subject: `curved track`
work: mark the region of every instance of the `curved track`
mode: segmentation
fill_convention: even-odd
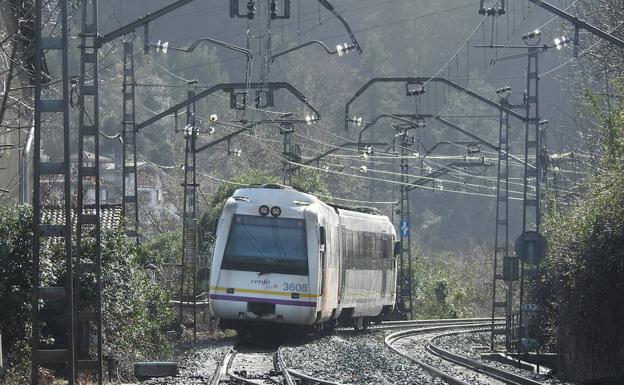
[[[500,384],[541,385],[542,383],[510,373],[498,368],[489,367],[482,363],[447,351],[434,344],[436,339],[458,333],[485,331],[491,327],[491,319],[475,318],[462,320],[452,319],[403,321],[386,322],[368,327],[371,331],[401,329],[388,335],[385,339],[385,343],[390,349],[422,367],[426,371],[450,384],[456,385],[481,384]],[[247,346],[243,343],[231,348],[223,357],[211,380],[209,385],[230,384],[251,384],[255,385],[278,384],[293,385],[297,383],[329,385],[340,385],[340,383],[325,379],[317,378],[297,370],[286,367],[282,354],[282,346],[262,347]],[[338,332],[353,332],[353,329],[341,328]],[[407,351],[414,350],[414,346],[420,346],[415,354]]]
[[[491,324],[482,323],[464,324],[459,323],[440,326],[424,327],[396,332],[388,335],[385,340],[386,345],[395,352],[417,364],[431,374],[442,379],[446,382],[453,385],[487,384],[538,385],[544,385],[542,383],[506,370],[484,364],[476,360],[450,352],[436,345],[435,341],[440,338],[461,333],[481,332],[490,330]]]

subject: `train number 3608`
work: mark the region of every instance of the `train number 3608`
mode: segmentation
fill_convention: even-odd
[[[283,289],[284,291],[297,292],[307,292],[308,290],[308,285],[306,284],[292,283],[283,283]]]

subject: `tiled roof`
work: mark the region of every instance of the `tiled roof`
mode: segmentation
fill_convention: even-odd
[[[119,204],[105,204],[101,206],[101,225],[102,229],[113,229],[120,226],[122,217],[122,206]],[[57,207],[46,207],[42,209],[43,223],[54,224],[64,224],[64,209]],[[76,215],[72,212],[72,226],[75,226],[76,222]]]

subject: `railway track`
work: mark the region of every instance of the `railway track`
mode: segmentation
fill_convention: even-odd
[[[446,350],[438,344],[439,339],[461,333],[488,331],[491,326],[491,320],[480,318],[457,320],[421,320],[388,322],[370,328],[370,334],[351,331],[352,335],[344,340],[349,341],[355,337],[368,340],[368,336],[377,339],[381,348],[385,344],[394,352],[409,360],[404,363],[404,367],[418,368],[426,376],[425,372],[438,379],[435,383],[445,382],[452,385],[489,384],[544,385],[540,382],[494,367],[490,367],[482,363]],[[308,371],[307,367],[297,366],[301,359],[293,361],[293,356],[288,354],[289,360],[285,359],[285,347],[276,343],[259,345],[243,341],[228,350],[222,357],[209,383],[210,385],[241,384],[265,385],[270,384],[293,385],[297,384],[310,385],[340,385],[341,373],[351,373],[342,369],[324,371]],[[351,381],[342,376],[343,384]],[[434,383],[426,380],[413,383]],[[335,339],[347,333],[337,333]],[[392,352],[386,354],[393,361]],[[385,370],[393,370],[390,364]],[[385,336],[384,330],[389,330],[389,334]]]
[[[492,323],[481,323],[475,322],[471,324],[450,324],[417,328],[399,331],[389,334],[385,339],[386,345],[396,353],[410,360],[420,366],[430,374],[439,378],[452,385],[487,384],[537,385],[545,385],[543,383],[507,370],[485,364],[477,360],[454,353],[442,348],[434,343],[440,338],[458,334],[489,331]]]
[[[217,368],[210,382],[210,385],[237,384],[260,385],[274,384],[279,385],[315,384],[324,385],[340,385],[337,383],[316,378],[286,367],[282,355],[281,347],[274,349],[251,348],[232,347],[224,356]]]
[[[452,325],[460,323],[464,324],[491,323],[491,318],[466,318],[462,319],[439,319],[417,320],[395,321],[385,321],[380,324],[374,324],[370,325],[365,329],[370,331],[381,330],[402,329],[416,327]],[[353,331],[353,328],[346,328],[337,328],[336,331],[340,332],[349,331]],[[496,318],[495,320],[498,322],[504,321],[504,318]]]

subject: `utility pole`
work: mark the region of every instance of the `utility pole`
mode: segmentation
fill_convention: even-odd
[[[128,237],[135,238],[137,245],[140,241],[139,232],[138,208],[139,206],[138,197],[138,181],[136,135],[136,127],[135,84],[134,39],[134,33],[129,33],[122,38],[123,44],[124,65],[123,79],[122,144],[122,212],[128,223]]]
[[[73,385],[75,381],[74,360],[74,303],[72,246],[70,142],[68,38],[68,0],[59,0],[55,36],[43,37],[44,21],[55,15],[48,15],[48,9],[43,0],[35,0],[34,47],[34,110],[33,225],[33,264],[32,277],[33,293],[32,298],[31,375],[31,383],[35,385],[39,384],[39,369],[48,365],[66,364],[68,385]],[[58,287],[42,287],[41,267],[42,253],[41,247],[51,240],[56,238],[63,242],[65,275],[64,286]],[[41,329],[45,321],[41,319],[41,308],[55,301],[61,302],[64,308],[65,336],[64,346],[51,349],[42,343]],[[44,123],[51,114],[58,114],[62,141],[62,148],[59,155],[49,154],[51,160],[44,160],[42,152],[42,143],[48,139],[42,136]],[[43,188],[51,176],[60,176],[62,180],[59,206],[63,213],[62,221],[50,224],[44,221],[43,211],[51,201],[50,196],[45,196]],[[61,70],[60,79],[60,99],[44,97],[43,90],[48,87],[44,72],[45,64],[44,51],[59,58]],[[47,125],[46,132],[55,130],[54,125]]]
[[[295,131],[294,124],[290,123],[280,123],[280,133],[283,137],[283,154],[282,152],[283,160],[283,184],[290,185],[292,181],[292,177],[293,169],[290,165],[290,162],[297,162],[296,155],[294,152],[295,147],[292,143],[292,137]]]
[[[80,35],[80,67],[78,107],[79,111],[78,137],[79,141],[78,155],[76,251],[74,284],[76,329],[75,334],[75,377],[81,371],[88,371],[94,374],[98,384],[102,384],[102,310],[100,188],[99,118],[98,33],[98,0],[82,2],[82,27]],[[96,289],[81,298],[80,294],[89,291],[81,290],[83,285],[90,281],[87,276],[94,273]],[[92,240],[93,250],[88,250],[86,240]]]
[[[195,109],[197,105],[193,102],[187,106],[187,123],[184,129],[185,143],[184,181],[182,185],[184,190],[183,205],[183,243],[181,273],[179,320],[180,326],[193,326],[193,339],[196,340],[197,311],[197,260],[198,256],[197,245],[196,195],[198,186],[196,176],[196,145],[197,133]],[[185,322],[183,309],[186,302],[193,305],[193,322]],[[195,91],[188,91],[188,99],[195,97]]]
[[[490,347],[493,352],[495,348],[495,335],[497,331],[494,326],[498,308],[503,308],[506,321],[506,326],[504,331],[507,350],[510,350],[511,334],[511,319],[513,299],[513,282],[518,279],[518,257],[510,257],[509,248],[509,143],[509,116],[506,111],[501,110],[499,121],[499,142],[497,176],[496,203],[495,236],[495,245],[493,263],[492,296],[492,317]],[[505,301],[498,301],[498,281],[505,285]],[[501,97],[501,104],[509,107],[508,94]]]
[[[508,274],[505,280],[512,292],[507,294],[506,307],[507,320],[506,325],[506,344],[508,350],[520,353],[537,348],[538,342],[529,338],[528,315],[536,311],[536,304],[524,304],[525,296],[524,289],[527,265],[526,256],[520,255],[518,247],[525,249],[531,249],[532,259],[531,264],[535,264],[540,254],[536,248],[537,239],[528,239],[527,236],[543,238],[539,234],[541,218],[541,208],[543,197],[543,183],[547,176],[545,165],[547,157],[547,152],[544,146],[546,130],[541,127],[542,122],[539,115],[539,55],[554,47],[559,47],[565,44],[566,39],[556,39],[554,45],[529,45],[528,40],[541,37],[540,31],[523,35],[526,45],[477,45],[477,47],[486,48],[520,49],[527,51],[526,86],[523,96],[523,103],[519,105],[510,105],[506,94],[500,105],[506,107],[498,111],[509,111],[515,108],[524,109],[524,116],[522,120],[525,124],[525,153],[524,160],[522,233],[516,242],[516,254],[515,259],[502,259],[508,261],[507,271],[503,265],[503,275]],[[512,303],[514,298],[513,291],[517,264],[519,264],[519,310],[510,314],[507,306]],[[502,61],[526,56],[522,54],[498,58]],[[493,300],[493,312],[495,307],[502,307],[502,303]],[[535,275],[535,269],[531,268],[528,274],[532,279]],[[507,87],[506,93],[510,92],[512,88]]]
[[[399,302],[404,307],[401,310],[409,314],[409,318],[413,319],[413,272],[411,248],[411,228],[410,215],[409,192],[407,184],[409,183],[409,172],[408,149],[413,143],[408,133],[409,129],[407,126],[397,126],[397,135],[399,136],[401,148],[401,157],[400,162],[401,174],[400,179],[401,183],[400,188],[399,213],[400,218],[399,227],[400,250],[399,261]]]
[[[528,46],[528,61],[526,73],[526,88],[524,96],[525,118],[525,162],[523,184],[523,235],[529,230],[540,232],[542,191],[542,183],[545,176],[544,162],[542,157],[545,152],[541,145],[545,142],[545,131],[541,130],[539,112],[539,54],[544,51],[540,47]],[[518,322],[512,331],[512,342],[511,347],[521,354],[529,349],[528,342],[528,314],[535,307],[531,304],[525,306],[525,271],[528,267],[524,260],[520,260],[520,269],[519,309],[517,317]],[[535,159],[533,167],[528,166],[531,158]]]

